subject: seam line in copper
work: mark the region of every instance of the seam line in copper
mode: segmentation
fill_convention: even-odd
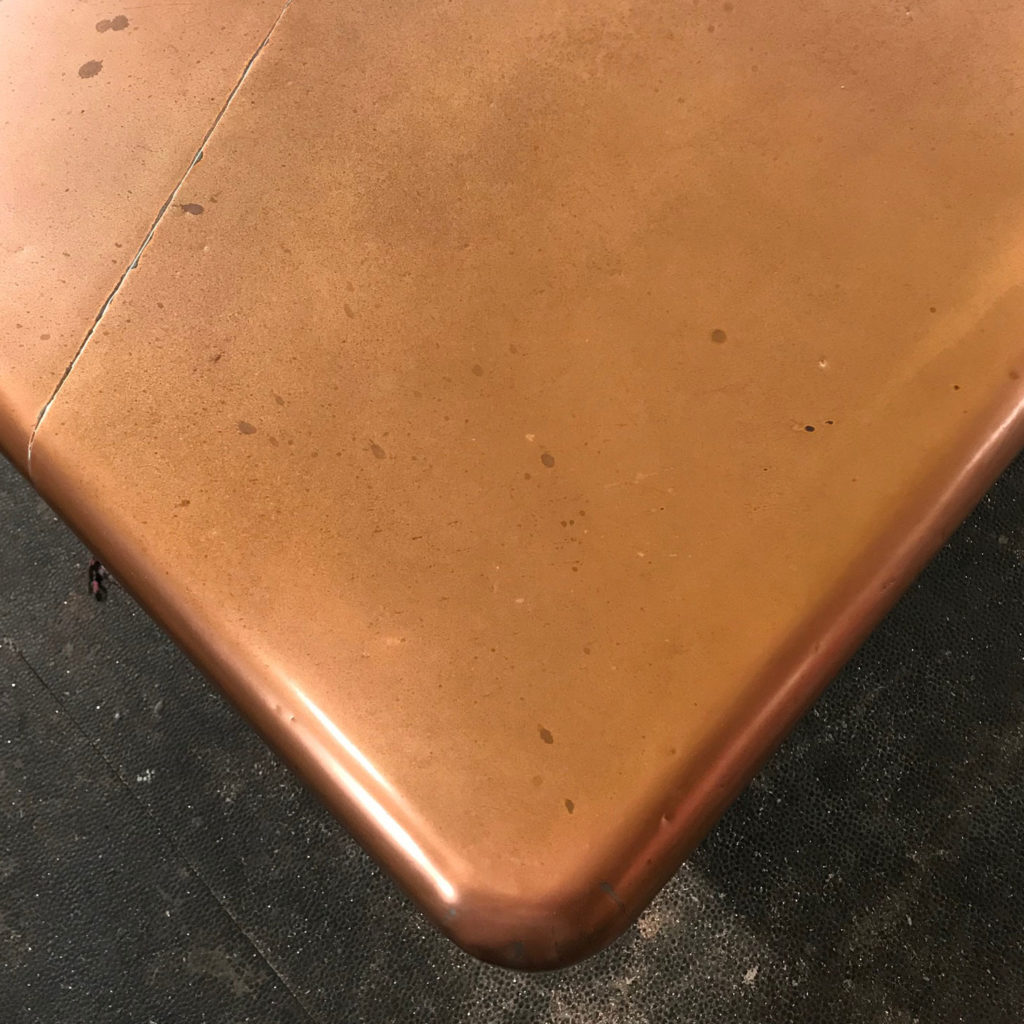
[[[188,165],[162,205],[132,259],[120,276],[104,302],[74,355],[62,374],[49,398],[43,406],[30,435],[26,455],[26,473],[31,480],[32,451],[36,436],[48,412],[69,376],[74,369],[112,302],[121,289],[131,271],[136,268],[143,252],[150,242],[167,211],[172,205],[191,170],[202,159],[204,149],[229,108],[256,61],[280,23],[292,0],[285,0],[284,4],[267,33],[248,60],[240,75],[201,141]]]

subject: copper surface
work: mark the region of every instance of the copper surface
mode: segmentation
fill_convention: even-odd
[[[159,212],[189,166],[206,131],[281,9],[278,0],[223,0],[219,3],[130,5],[123,10],[104,0],[71,3],[46,0],[5,0],[0,5],[0,445],[24,472],[28,441],[39,416]]]
[[[682,5],[671,3],[361,5],[294,0],[178,192],[203,214],[169,208],[43,419],[32,450],[30,476],[38,487],[447,933],[477,955],[519,967],[562,965],[601,946],[630,922],[1024,440],[1024,139],[1014,98],[1023,86],[1024,7],[989,4],[982,19],[960,4]]]

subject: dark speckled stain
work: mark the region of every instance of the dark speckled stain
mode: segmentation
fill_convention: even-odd
[[[97,76],[103,68],[103,61],[91,60],[85,63],[79,68],[78,73],[79,77],[85,79],[91,78]]]
[[[545,451],[541,456],[541,461],[544,466],[551,469],[555,464],[555,460],[553,455]]]
[[[189,215],[197,216],[204,213],[204,208],[201,204],[195,203],[188,203],[179,205],[183,213]]]
[[[573,814],[575,807],[574,801],[570,799],[566,798],[564,802],[566,808],[569,814]]]
[[[108,31],[121,31],[128,27],[130,21],[124,14],[116,16],[112,19],[103,19],[96,24],[96,31],[102,33]]]
[[[714,344],[724,344],[727,340],[727,335],[725,331],[719,328],[715,328],[711,333],[711,339]]]
[[[238,421],[238,429],[240,433],[247,435],[253,434],[257,432],[257,428],[249,422],[242,420]]]
[[[370,450],[376,459],[386,459],[386,452],[382,447],[371,440],[370,445]]]
[[[540,725],[538,727],[539,735],[542,741],[547,744],[554,744],[554,739],[553,734],[546,728]]]

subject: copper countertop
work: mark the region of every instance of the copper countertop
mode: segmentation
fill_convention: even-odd
[[[1021,5],[993,5],[982,20],[958,5],[682,6],[674,3],[387,6],[295,0],[285,11],[45,414],[32,446],[29,478],[443,928],[473,953],[513,966],[552,967],[590,952],[628,924],[1023,442],[1024,136],[1019,131]]]

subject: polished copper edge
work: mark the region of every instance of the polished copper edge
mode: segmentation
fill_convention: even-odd
[[[355,762],[344,767],[348,779],[339,787],[337,760],[318,757],[298,735],[283,728],[279,709],[258,684],[260,669],[242,650],[228,650],[182,603],[166,570],[147,564],[145,556],[123,544],[104,521],[112,509],[70,502],[57,457],[32,480],[38,491],[139,602],[311,788],[444,933],[473,956],[510,969],[545,970],[565,967],[598,951],[625,931],[737,796],[794,725],[1024,445],[1024,389],[1018,385],[991,411],[980,417],[971,437],[935,477],[931,491],[921,490],[894,514],[887,536],[873,547],[821,603],[818,614],[802,625],[762,673],[769,700],[720,725],[728,740],[698,779],[678,780],[674,799],[650,811],[645,833],[622,836],[630,855],[609,855],[607,873],[580,878],[578,888],[536,905],[472,891],[457,893],[425,857],[410,856],[355,794],[368,794],[373,786]],[[627,871],[616,874],[614,864],[626,864]]]

